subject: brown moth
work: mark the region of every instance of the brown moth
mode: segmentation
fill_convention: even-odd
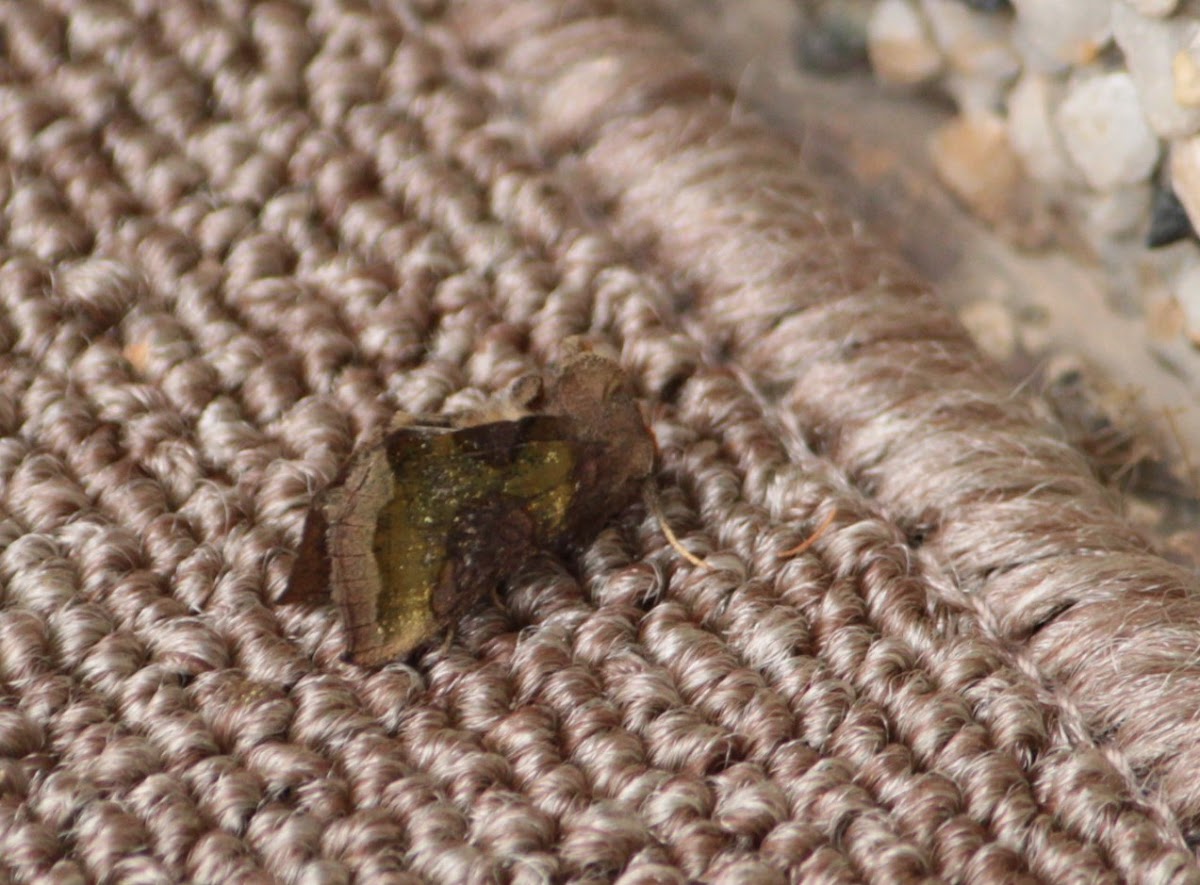
[[[506,394],[483,409],[447,416],[405,416],[381,438],[355,452],[340,477],[316,499],[305,523],[300,549],[283,602],[333,600],[346,620],[350,655],[357,664],[374,665],[405,656],[435,639],[540,549],[561,552],[587,541],[636,496],[654,467],[655,442],[616,362],[594,352],[573,352],[544,376],[524,376]]]

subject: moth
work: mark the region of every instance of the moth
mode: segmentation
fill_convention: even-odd
[[[578,347],[544,374],[520,377],[504,395],[480,409],[443,416],[401,416],[389,431],[355,451],[341,475],[316,498],[306,520],[296,561],[282,602],[333,600],[346,622],[350,658],[361,665],[375,665],[406,656],[437,638],[539,550],[563,553],[586,542],[636,497],[654,468],[655,441],[617,363],[607,357]]]

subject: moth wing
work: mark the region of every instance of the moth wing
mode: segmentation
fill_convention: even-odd
[[[400,427],[352,457],[341,482],[322,493],[310,513],[285,602],[331,598],[343,616],[351,659],[366,666],[404,657],[428,642],[495,588],[537,548],[554,544],[569,528],[571,512],[579,492],[578,467],[592,446],[571,437],[569,423],[559,416],[533,415],[510,421],[491,422],[454,430],[424,422]]]
[[[353,458],[342,484],[330,490],[320,508],[328,527],[325,534],[328,554],[330,596],[341,612],[349,637],[349,647],[357,661],[360,648],[364,655],[380,643],[376,624],[380,577],[372,546],[379,511],[394,497],[394,485],[389,464],[380,446],[362,450]]]
[[[393,497],[378,513],[373,549],[377,571],[374,616],[378,639],[352,648],[355,660],[364,661],[363,656],[399,658],[432,639],[494,589],[564,522],[575,492],[576,443],[567,436],[564,423],[554,416],[530,416],[513,421],[492,422],[434,435],[403,430],[389,436],[385,444],[392,473]],[[355,621],[370,615],[354,614]]]

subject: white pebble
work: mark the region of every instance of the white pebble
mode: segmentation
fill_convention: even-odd
[[[1020,60],[1012,45],[1011,17],[990,15],[973,10],[959,0],[921,0],[921,9],[934,39],[946,61],[948,69],[941,83],[963,114],[981,114],[992,113],[1002,106],[1004,94],[1020,70]]]
[[[1194,228],[1200,229],[1200,135],[1172,142],[1170,149],[1169,165],[1172,188],[1183,206]]]
[[[1017,341],[1017,330],[1011,311],[1003,304],[989,300],[980,300],[969,304],[960,311],[959,317],[978,347],[991,358],[1001,362],[1010,359],[1015,352]]]
[[[1177,99],[1175,61],[1180,51],[1185,49],[1200,30],[1200,23],[1189,17],[1162,19],[1146,17],[1131,9],[1122,2],[1115,2],[1112,11],[1112,22],[1115,40],[1124,54],[1126,66],[1136,85],[1147,120],[1158,135],[1170,139],[1186,136],[1200,130],[1200,108],[1182,106]]]
[[[1149,176],[1159,157],[1159,141],[1149,126],[1141,109],[1136,89],[1130,76],[1122,72],[1080,77],[1069,84],[1067,93],[1054,118],[1069,156],[1091,187],[1097,190],[1107,190],[1141,181]]]
[[[914,85],[931,79],[942,68],[942,57],[918,12],[907,0],[883,0],[873,9],[867,30],[867,44],[869,57],[875,74],[882,82],[895,85]]]
[[[933,37],[951,67],[962,74],[1000,80],[1012,79],[1020,72],[1020,61],[1011,45],[1011,18],[977,12],[958,0],[921,0],[921,5]]]
[[[1053,121],[1053,112],[1062,98],[1063,86],[1056,79],[1034,72],[1026,72],[1018,81],[1008,96],[1007,126],[1010,143],[1030,176],[1041,183],[1052,186],[1082,182],[1082,177],[1068,157]]]
[[[1105,255],[1110,245],[1119,240],[1140,237],[1143,233],[1150,211],[1153,193],[1149,181],[1100,193],[1085,193],[1080,196],[1080,204],[1083,210],[1082,221],[1083,230],[1094,250],[1101,255]]]
[[[1183,313],[1185,326],[1189,338],[1194,342],[1200,341],[1200,261],[1194,260],[1184,266],[1174,280],[1173,293],[1176,301]]]
[[[998,80],[986,77],[963,74],[956,71],[951,71],[943,76],[939,85],[951,98],[960,112],[969,115],[994,113],[1003,106],[1008,84],[1006,80]]]
[[[1171,15],[1178,4],[1178,0],[1123,0],[1130,8],[1143,15],[1157,17],[1165,17]]]
[[[1028,51],[1026,57],[1027,62],[1042,70],[1059,70],[1065,66],[1083,64],[1094,60],[1111,38],[1110,17],[1110,0],[1012,0],[1017,16],[1017,32]]]

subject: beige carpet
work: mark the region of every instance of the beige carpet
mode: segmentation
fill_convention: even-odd
[[[11,0],[0,12],[0,882],[373,882],[1200,881],[1190,843],[1200,832],[1200,611],[1194,578],[1157,557],[1118,517],[1084,462],[1030,402],[1002,386],[937,299],[820,198],[792,147],[756,126],[661,32],[600,1]],[[346,662],[346,627],[333,605],[281,603],[308,508],[361,441],[400,410],[431,413],[469,406],[556,357],[572,334],[619,354],[659,443],[654,479],[666,521],[706,567],[681,557],[646,506],[631,504],[577,555],[539,557],[460,623],[450,643],[375,669]]]

